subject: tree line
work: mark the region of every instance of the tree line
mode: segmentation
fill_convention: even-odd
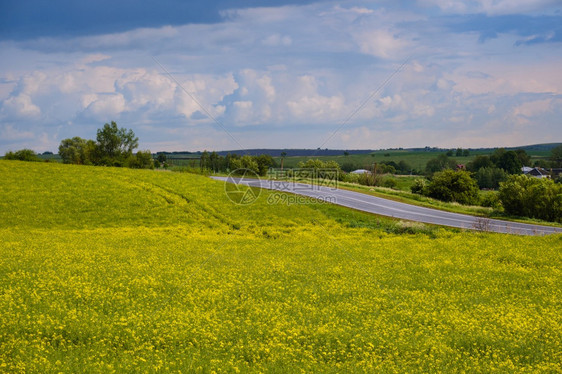
[[[215,152],[209,152],[205,150],[205,151],[201,153],[200,162],[200,168],[203,170],[207,170],[216,173],[221,172],[225,172],[227,173],[243,169],[248,169],[261,176],[265,176],[271,167],[276,167],[277,165],[272,156],[264,154],[256,156],[244,155],[239,155],[235,153],[229,154],[222,156]]]
[[[72,164],[125,167],[136,168],[154,168],[152,155],[149,150],[133,153],[138,146],[138,138],[131,129],[119,128],[113,120],[110,124],[106,123],[102,128],[97,130],[96,140],[87,140],[80,137],[67,138],[61,141],[59,148],[59,154],[64,163]]]

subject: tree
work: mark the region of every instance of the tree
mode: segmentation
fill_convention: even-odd
[[[157,160],[160,162],[158,163],[163,163],[167,161],[167,157],[165,153],[158,153]]]
[[[408,174],[410,173],[412,169],[410,164],[403,160],[402,160],[398,162],[397,172],[398,170],[400,174]]]
[[[209,156],[209,165],[211,170],[216,173],[218,171],[219,167],[219,156],[214,150]]]
[[[542,179],[530,177],[523,175],[511,175],[507,181],[502,183],[499,192],[499,197],[506,212],[513,215],[530,217],[553,221],[562,222],[562,185],[545,178]]]
[[[255,173],[259,175],[259,168],[258,164],[253,157],[252,157],[248,155],[245,155],[238,159],[232,159],[231,162],[231,168],[234,170],[241,170],[241,171],[245,169],[250,170]]]
[[[520,159],[515,151],[508,151],[504,152],[500,155],[496,164],[499,168],[504,169],[507,173],[512,174],[521,174],[521,169],[523,165]]]
[[[15,152],[10,151],[5,154],[4,158],[7,160],[31,161],[41,161],[41,160],[33,150],[29,149],[22,149]]]
[[[426,173],[429,175],[447,169],[454,169],[456,166],[456,162],[454,159],[450,159],[446,154],[442,154],[435,158],[428,161],[426,165]]]
[[[551,154],[550,159],[553,163],[553,167],[557,167],[558,168],[562,167],[562,144],[561,144],[551,150]]]
[[[472,161],[467,164],[467,168],[469,171],[476,172],[480,169],[483,168],[489,168],[494,167],[494,164],[490,158],[490,157],[483,155],[479,155],[475,157],[473,161]]]
[[[417,194],[423,195],[426,194],[426,188],[427,184],[426,179],[419,178],[415,179],[414,183],[410,188],[411,192]]]
[[[275,165],[275,161],[273,159],[270,155],[262,154],[263,155],[256,156],[255,159],[258,165],[259,175],[261,176],[265,176],[270,167],[274,166]]]
[[[522,166],[529,166],[531,163],[531,159],[529,155],[527,154],[525,150],[521,149],[518,149],[514,151],[516,153],[518,158],[521,163]]]
[[[284,160],[287,155],[287,153],[283,151],[282,153],[281,151],[281,170],[283,170]]]
[[[205,150],[204,150],[201,155],[200,160],[200,167],[202,170],[209,169],[210,167],[210,159],[209,152]]]
[[[97,151],[99,152],[100,164],[122,166],[126,160],[131,157],[134,149],[138,147],[138,139],[132,130],[118,127],[116,123],[112,120],[111,124],[106,123],[102,129],[98,129],[97,134]]]
[[[500,182],[506,181],[508,174],[502,169],[494,167],[485,167],[480,169],[476,172],[475,177],[478,185],[481,189],[485,188],[490,189],[498,189]]]
[[[450,202],[457,202],[461,204],[474,204],[478,202],[479,190],[475,180],[471,178],[470,173],[465,171],[454,171],[449,169],[434,174],[433,178],[427,186],[427,195],[440,200]]]
[[[130,168],[147,169],[154,169],[154,164],[152,154],[149,150],[144,151],[138,151],[135,156],[131,156],[128,161],[128,165]]]
[[[87,165],[93,163],[96,150],[96,145],[94,141],[90,140],[86,140],[79,137],[75,137],[62,140],[59,146],[59,153],[64,163],[77,164],[83,164]]]

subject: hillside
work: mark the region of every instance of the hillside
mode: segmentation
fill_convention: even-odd
[[[453,231],[392,221],[326,204],[268,204],[269,191],[263,191],[255,203],[244,207],[229,202],[222,183],[192,174],[0,160],[0,315],[0,372],[152,372],[156,371],[215,372],[307,372],[550,371],[559,370],[562,335],[562,271],[562,235],[534,238]]]

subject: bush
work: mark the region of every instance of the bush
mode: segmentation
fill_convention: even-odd
[[[247,155],[243,155],[240,159],[235,159],[231,160],[231,169],[235,171],[236,170],[240,170],[240,173],[243,173],[243,170],[246,169],[250,170],[256,174],[259,174],[260,170],[259,171],[259,166],[257,162],[253,157]]]
[[[147,169],[154,169],[154,164],[151,152],[148,150],[144,151],[138,151],[136,155],[130,157],[128,161],[128,165],[130,168]]]
[[[562,185],[553,182],[552,180],[535,178],[522,175],[512,175],[507,181],[502,183],[499,192],[499,196],[506,213],[514,215],[541,219],[551,221],[562,222]]]
[[[462,171],[445,170],[441,172],[435,173],[433,178],[427,187],[427,195],[433,198],[448,202],[456,202],[469,205],[478,203],[479,191],[476,181],[472,179],[469,172]]]
[[[391,188],[396,188],[397,184],[396,180],[392,178],[385,178],[382,183],[383,188],[384,187]]]
[[[490,207],[495,209],[499,209],[502,205],[497,192],[493,191],[489,191],[489,192],[484,193],[482,197],[481,198],[480,205],[484,206],[485,207]]]
[[[414,180],[414,184],[410,187],[412,193],[419,194],[423,195],[426,194],[426,188],[427,182],[426,184],[426,179],[418,178]]]
[[[486,188],[489,189],[495,189],[499,188],[499,183],[505,181],[509,175],[503,169],[492,167],[483,167],[478,170],[475,175],[478,185],[482,189]]]
[[[41,160],[33,150],[29,149],[24,149],[14,152],[9,151],[5,154],[4,158],[8,160],[30,161],[32,161],[36,162],[41,161]]]

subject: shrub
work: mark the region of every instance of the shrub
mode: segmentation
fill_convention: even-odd
[[[435,173],[433,178],[427,187],[427,195],[433,198],[448,202],[457,202],[461,204],[476,204],[478,201],[479,190],[475,180],[472,179],[469,172],[463,171],[445,170],[441,172]]]
[[[8,160],[30,161],[41,161],[41,160],[33,150],[29,149],[24,149],[14,152],[10,151],[6,153],[4,158]]]
[[[507,181],[502,183],[499,192],[499,197],[506,212],[510,214],[552,221],[562,222],[562,185],[555,183],[551,180],[534,178],[523,175],[514,175],[509,177]]]
[[[138,151],[136,155],[130,157],[128,161],[128,165],[130,168],[147,169],[154,169],[154,164],[151,152],[148,150],[144,151]]]
[[[484,193],[481,198],[480,205],[481,205],[485,207],[490,207],[495,209],[499,209],[501,206],[501,202],[499,198],[498,193],[494,191],[491,191]]]
[[[508,176],[507,172],[502,169],[493,167],[483,167],[476,172],[475,177],[480,188],[495,189],[499,188],[499,183],[505,181]]]
[[[427,182],[426,184],[426,179],[418,178],[416,179],[415,179],[414,183],[410,188],[412,193],[424,195],[426,192],[426,188]]]
[[[397,184],[396,180],[392,178],[385,178],[382,183],[383,188],[384,187],[391,188],[396,188]]]

